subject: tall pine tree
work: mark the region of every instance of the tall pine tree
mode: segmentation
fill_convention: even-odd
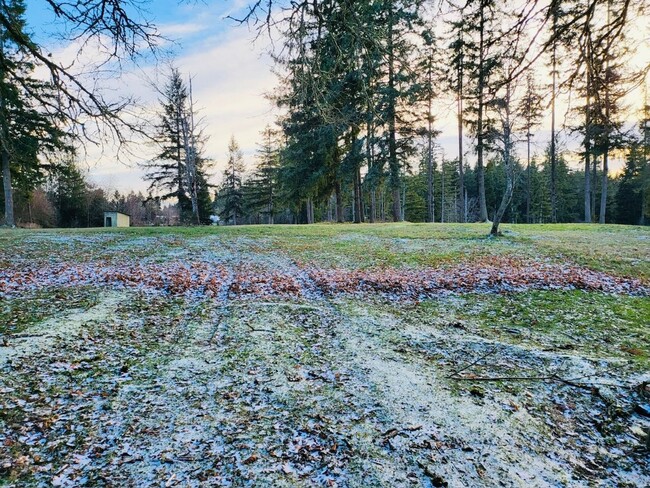
[[[206,167],[209,161],[202,156],[204,138],[194,122],[194,109],[190,91],[178,68],[172,68],[162,93],[161,108],[154,138],[160,152],[150,161],[143,165],[147,173],[145,177],[150,183],[149,190],[150,194],[159,193],[162,200],[175,199],[178,203],[182,223],[207,223],[210,213],[205,204],[205,195],[209,188],[207,178]],[[203,203],[200,207],[199,203],[199,192]]]
[[[25,40],[30,40],[29,35],[26,31],[24,18],[25,8],[23,0],[8,0],[0,2],[0,14],[10,25],[0,24],[0,153],[4,199],[4,224],[11,227],[15,226],[14,207],[14,186],[18,185],[29,191],[42,181],[45,171],[50,165],[41,161],[43,155],[62,151],[72,152],[66,133],[60,128],[63,117],[59,112],[54,111],[48,112],[47,107],[56,105],[56,92],[50,83],[41,81],[33,76],[34,71],[40,64],[25,46],[15,41],[17,32]]]
[[[243,155],[237,142],[233,136],[229,142],[227,166],[224,172],[223,180],[218,193],[218,205],[221,207],[220,214],[221,219],[226,223],[238,224],[243,214],[244,204],[244,197],[242,189],[242,178],[244,170]]]

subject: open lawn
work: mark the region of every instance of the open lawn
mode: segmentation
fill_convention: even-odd
[[[0,486],[499,486],[650,486],[650,228],[585,225],[505,225],[501,238],[488,238],[489,225],[383,224],[66,230],[48,231],[0,230]]]

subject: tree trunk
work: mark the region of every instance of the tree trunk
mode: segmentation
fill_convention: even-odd
[[[464,183],[463,151],[463,129],[462,106],[462,84],[459,90],[457,101],[458,105],[458,161],[459,181],[460,191],[463,196],[465,194]],[[464,198],[463,201],[462,215],[463,215],[462,221],[466,223],[467,217],[467,206]]]
[[[611,124],[610,90],[610,81],[606,79],[604,88],[605,94],[604,93],[606,132],[606,143],[603,156],[603,170],[601,188],[601,195],[599,219],[599,224],[604,224],[606,221],[606,213],[608,186],[608,159],[610,146]],[[610,72],[610,58],[607,54],[605,68],[606,78],[609,78]],[[607,24],[609,26],[611,2],[607,2]]]
[[[508,206],[512,198],[514,187],[514,179],[511,168],[506,170],[507,175],[506,188],[502,197],[500,205],[495,214],[491,229],[491,235],[498,235],[498,228]],[[506,164],[512,165],[512,163],[508,163]]]
[[[401,194],[399,186],[398,188],[393,188],[392,193],[392,217],[394,222],[398,222],[402,220],[401,215]]]
[[[445,194],[445,168],[444,163],[445,165],[444,158],[441,163],[441,203],[440,222],[443,223],[445,222],[445,199],[446,201]]]
[[[364,219],[363,216],[362,195],[361,186],[361,177],[360,168],[358,165],[354,173],[354,198],[355,214],[354,223],[362,223]]]
[[[463,199],[464,203],[463,202],[464,208],[464,212],[463,221],[464,223],[467,222],[467,217],[468,199],[468,195],[466,190],[465,190]]]
[[[485,186],[485,173],[483,163],[483,147],[482,136],[477,136],[477,172],[479,196],[480,218],[482,222],[488,221],[488,217],[486,201]],[[478,122],[479,130],[482,130],[482,123]],[[482,113],[482,110],[478,111]]]
[[[427,222],[431,223],[435,222],[434,205],[434,194],[433,196],[434,188],[434,180],[433,169],[432,152],[431,135],[429,135],[429,150],[427,165]]]
[[[512,157],[511,126],[511,116],[510,112],[511,94],[510,85],[506,85],[507,89],[505,99],[505,120],[502,121],[503,131],[503,159],[505,164],[506,180],[506,187],[499,206],[494,216],[490,234],[494,236],[498,235],[498,229],[502,219],[511,201],[514,190],[515,180],[515,164]]]
[[[527,130],[527,164],[526,171],[527,175],[526,180],[526,223],[531,224],[530,215],[531,193],[531,158],[530,154],[531,136],[531,128],[529,123]]]
[[[551,196],[551,219],[552,223],[557,223],[557,193],[556,182],[557,174],[555,121],[556,113],[556,96],[557,42],[555,38],[557,30],[557,6],[554,2],[553,11],[553,37],[552,60],[552,77],[551,110],[551,143],[550,148],[551,178],[550,188]]]
[[[551,127],[550,159],[551,165],[551,180],[550,184],[551,202],[551,219],[552,223],[557,223],[557,199],[556,176],[557,169],[556,168],[556,155],[555,132],[555,90],[553,87],[552,104]],[[555,79],[555,74],[552,78]],[[554,81],[552,86],[555,86]]]
[[[5,215],[4,224],[10,227],[15,227],[13,192],[11,180],[10,160],[8,151],[6,149],[2,149],[2,167],[3,185],[4,195]]]
[[[400,186],[399,164],[397,156],[396,127],[396,107],[395,78],[395,64],[394,45],[393,6],[391,2],[388,21],[389,25],[388,42],[388,118],[389,145],[388,143],[389,156],[390,185],[393,198],[392,213],[393,221],[397,222],[401,221]]]
[[[584,194],[584,217],[585,223],[592,223],[593,219],[591,209],[591,202],[592,184],[590,171],[591,169],[591,94],[592,85],[591,80],[591,58],[590,41],[588,38],[587,43],[587,55],[586,64],[587,68],[586,93],[585,116],[585,137],[584,142],[585,156]]]
[[[585,164],[584,187],[584,205],[585,223],[592,223],[591,206],[591,178],[590,171],[591,165],[589,149],[585,148]]]
[[[335,182],[335,186],[336,210],[336,219],[337,223],[344,223],[343,209],[343,205],[340,182],[338,180]]]
[[[592,222],[595,218],[596,214],[596,187],[598,166],[598,162],[597,158],[594,158],[593,163],[592,169],[591,184],[592,188],[591,189],[591,208]]]
[[[307,222],[309,224],[313,224],[314,222],[314,215],[313,202],[312,197],[308,198],[306,202]]]
[[[2,117],[2,121],[0,137],[0,144],[3,184],[5,213],[4,224],[10,227],[15,227],[13,193],[10,164],[9,143],[9,119],[4,96],[0,96],[0,114]],[[2,62],[3,68],[0,74],[0,81],[4,82],[4,46],[0,42],[0,59]]]
[[[327,221],[331,223],[333,219],[333,199],[332,195],[330,195],[327,202]]]
[[[602,175],[600,208],[599,219],[599,224],[604,224],[606,220],[607,191],[608,189],[608,150],[606,149],[603,155],[603,170]]]
[[[367,162],[368,173],[366,176],[366,181],[369,182],[370,190],[370,205],[368,218],[370,223],[375,223],[376,213],[376,195],[374,175],[371,175],[368,180],[368,177],[371,173],[374,163],[373,143],[374,139],[374,128],[372,122],[372,117],[369,115],[367,122],[366,156]],[[373,113],[369,102],[368,107],[368,114]]]
[[[432,128],[433,124],[432,109],[432,92],[433,88],[432,83],[432,60],[430,55],[428,66],[428,112],[427,116],[428,124],[428,148],[427,171],[427,221],[432,223],[435,222],[434,201],[434,185],[433,162],[433,137]]]
[[[477,108],[477,170],[479,197],[480,220],[484,222],[488,220],[485,189],[485,177],[483,156],[484,144],[483,124],[485,76],[484,70],[485,61],[484,57],[485,43],[484,36],[485,27],[484,8],[481,3],[480,12],[480,24],[479,29],[480,33],[479,46],[478,101]]]

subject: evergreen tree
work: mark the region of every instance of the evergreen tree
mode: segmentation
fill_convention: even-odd
[[[499,232],[499,226],[509,207],[513,196],[516,182],[516,158],[514,152],[514,143],[513,128],[514,130],[513,105],[512,101],[514,88],[511,79],[511,74],[508,70],[505,74],[506,81],[503,85],[505,92],[499,99],[499,112],[501,127],[496,136],[500,148],[501,158],[503,162],[505,177],[505,185],[499,205],[494,215],[491,231],[491,235],[497,235]]]
[[[526,222],[531,224],[531,215],[530,211],[531,205],[531,186],[532,178],[531,155],[531,142],[533,135],[533,130],[540,122],[542,115],[542,98],[538,91],[533,73],[528,73],[526,80],[526,87],[525,92],[519,103],[518,111],[523,123],[518,128],[525,132],[526,142],[526,185]]]
[[[617,223],[636,225],[643,223],[645,211],[644,206],[644,173],[646,162],[644,157],[642,145],[637,142],[632,144],[626,158],[626,163],[622,174],[619,180],[618,190],[616,194]]]
[[[31,42],[29,35],[26,31],[24,18],[25,8],[23,0],[9,0],[0,2],[0,17],[4,20],[0,25],[0,157],[1,161],[4,201],[4,224],[10,226],[15,226],[14,209],[14,186],[21,186],[26,193],[35,188],[45,178],[44,170],[49,166],[39,161],[40,155],[61,152],[72,152],[65,132],[60,129],[62,118],[60,112],[48,112],[47,108],[56,104],[57,96],[54,87],[51,83],[41,81],[33,76],[34,70],[41,64],[23,44],[15,42],[17,34],[26,42]]]
[[[426,125],[421,131],[426,139],[426,158],[427,192],[426,198],[427,208],[426,222],[435,222],[434,179],[435,149],[434,139],[439,135],[440,131],[434,130],[433,126],[434,122],[433,105],[434,101],[437,96],[436,89],[436,76],[440,69],[440,64],[437,53],[437,41],[430,30],[425,30],[423,34],[424,47],[418,67],[423,76],[420,82],[422,86],[420,90],[422,99],[426,110],[426,115],[425,119]],[[461,196],[461,201],[463,202],[464,189],[461,182],[460,192]],[[465,215],[465,208],[460,214]]]
[[[559,28],[559,20],[562,14],[561,7],[562,0],[552,0],[547,13],[550,18],[551,30],[550,34],[551,52],[551,130],[551,139],[549,147],[550,167],[550,187],[551,209],[551,222],[555,224],[558,220],[557,211],[558,207],[557,198],[557,163],[558,157],[557,146],[556,123],[556,107],[558,87],[557,79],[558,75],[558,60]]]
[[[622,33],[608,32],[594,44],[594,56],[591,67],[594,98],[592,105],[593,112],[591,124],[593,132],[593,150],[596,157],[602,157],[601,195],[599,217],[599,223],[605,223],[608,198],[609,166],[609,158],[611,151],[622,147],[623,139],[621,131],[623,124],[621,117],[621,105],[623,97],[627,94],[625,77],[623,73],[624,68],[622,63],[626,49],[624,44],[625,39]],[[615,7],[609,0],[606,6],[606,14],[607,24],[611,23],[612,11]]]
[[[389,185],[392,199],[392,221],[399,221],[403,219],[400,195],[402,191],[401,176],[408,158],[415,153],[413,138],[414,132],[407,113],[403,109],[409,105],[409,100],[418,96],[419,87],[413,70],[409,69],[409,64],[413,61],[411,55],[414,51],[413,38],[413,26],[419,22],[419,14],[422,1],[418,0],[403,1],[385,0],[381,4],[380,17],[377,21],[386,26],[384,33],[385,71],[383,78],[384,82],[378,89],[380,94],[379,107],[380,116],[386,126],[386,130],[383,143],[386,150],[386,161]]]
[[[156,129],[156,143],[160,146],[160,151],[153,160],[144,165],[147,172],[145,178],[150,182],[149,193],[161,192],[161,200],[176,199],[181,213],[181,220],[186,222],[191,214],[191,201],[188,195],[186,186],[185,149],[183,138],[183,127],[189,104],[189,96],[187,88],[178,69],[172,68],[163,92],[163,97],[160,102],[162,110],[159,114],[160,121]]]
[[[277,143],[277,133],[268,125],[262,133],[262,142],[259,147],[258,152],[258,161],[256,169],[253,175],[246,183],[245,188],[246,204],[248,211],[258,212],[265,216],[267,224],[273,224],[275,215],[278,211],[277,205],[278,195],[278,174],[280,162],[280,150]]]
[[[650,104],[648,98],[647,84],[644,88],[645,92],[643,108],[643,115],[639,124],[640,134],[640,142],[643,159],[643,163],[641,171],[641,185],[642,207],[642,219],[640,223],[646,225],[650,220],[650,132]]]
[[[210,211],[203,207],[203,211],[209,215],[201,215],[198,203],[199,191],[205,201],[205,193],[209,191],[205,167],[208,162],[202,155],[202,149],[204,138],[194,122],[194,109],[191,94],[178,69],[172,67],[162,94],[160,120],[156,128],[155,139],[160,151],[153,159],[143,165],[147,173],[145,177],[150,183],[149,193],[160,192],[162,200],[175,199],[178,203],[182,223],[208,223]]]
[[[70,160],[59,166],[58,166],[51,179],[51,183],[50,198],[57,212],[57,227],[78,227],[87,226],[88,217],[87,214],[87,207],[88,201],[86,197],[88,189],[84,176],[72,160]]]
[[[200,224],[205,225],[211,225],[212,223],[211,217],[214,213],[213,207],[215,206],[212,197],[212,192],[213,186],[207,180],[203,172],[204,171],[199,171],[196,176],[197,180],[197,204]]]
[[[473,44],[467,23],[464,20],[463,9],[460,10],[460,19],[450,22],[450,42],[448,51],[449,55],[448,64],[449,68],[446,72],[446,78],[449,84],[450,91],[453,93],[456,100],[456,107],[458,138],[458,154],[459,190],[461,194],[462,202],[462,209],[463,221],[466,221],[467,209],[465,205],[464,163],[463,142],[464,114],[464,103],[466,95],[465,78],[465,73],[468,68],[466,65],[466,56],[475,48]]]
[[[558,151],[555,164],[557,194],[556,199],[555,219],[558,222],[576,222],[580,220],[581,212],[580,198],[582,185],[582,174],[571,170],[566,160],[562,151]],[[549,144],[546,149],[545,158],[542,163],[542,167],[541,174],[546,182],[547,191],[543,194],[542,198],[544,201],[539,203],[539,207],[545,210],[540,216],[542,222],[553,222],[554,215],[552,205],[549,183],[551,176],[551,149]]]
[[[477,156],[476,172],[478,181],[480,221],[488,221],[485,191],[484,162],[486,153],[490,150],[494,134],[494,120],[491,114],[491,108],[494,103],[495,88],[491,79],[500,62],[497,47],[504,49],[507,47],[499,44],[495,40],[501,38],[497,21],[499,15],[495,0],[473,0],[467,3],[468,9],[462,12],[470,35],[474,36],[473,50],[465,53],[467,79],[469,86],[467,92],[471,95],[466,111],[466,119],[472,133],[476,140],[475,149]]]
[[[221,210],[219,215],[225,223],[231,223],[236,226],[243,214],[244,204],[242,186],[242,177],[244,170],[243,157],[238,144],[233,136],[229,142],[228,151],[228,159],[221,186],[218,194],[218,198]]]

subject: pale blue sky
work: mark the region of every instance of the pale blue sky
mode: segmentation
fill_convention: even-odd
[[[157,25],[162,36],[176,41],[163,46],[171,50],[173,62],[184,74],[192,76],[194,97],[205,123],[205,131],[210,138],[207,147],[207,155],[217,162],[212,171],[214,184],[219,181],[228,142],[232,134],[237,138],[245,154],[248,166],[252,166],[259,132],[274,118],[271,105],[263,96],[276,85],[276,77],[271,72],[272,63],[267,54],[267,38],[253,44],[253,35],[246,26],[241,26],[226,17],[230,15],[237,16],[247,4],[249,0],[225,0],[199,1],[155,0],[144,3],[145,16]],[[143,190],[147,187],[136,161],[152,156],[152,149],[142,146],[136,157],[131,157],[127,164],[117,163],[111,147],[104,147],[102,151],[92,147],[81,163],[82,167],[88,168],[90,180],[115,191]],[[61,25],[56,23],[53,13],[44,0],[27,0],[27,20],[36,41],[52,52],[57,60],[73,57],[75,50],[65,47],[56,35],[61,29]],[[152,80],[163,84],[166,62],[158,63],[146,60],[137,69],[127,72],[123,80],[112,80],[111,85],[126,95],[134,95],[144,104],[153,109],[159,97],[151,84]]]

